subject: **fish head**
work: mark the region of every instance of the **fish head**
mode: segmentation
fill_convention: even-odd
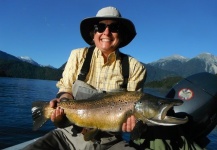
[[[172,110],[173,106],[178,106],[183,104],[183,101],[178,99],[171,99],[158,97],[148,94],[144,94],[140,100],[135,104],[135,115],[138,120],[142,120],[145,123],[149,125],[158,125],[169,126],[183,124],[187,122],[188,121],[188,117],[182,118],[178,118],[173,116],[169,116],[168,113],[168,111]]]

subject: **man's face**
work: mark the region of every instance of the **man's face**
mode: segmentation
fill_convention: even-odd
[[[116,50],[118,47],[120,43],[120,39],[118,31],[119,27],[118,23],[116,21],[112,20],[102,20],[104,21],[100,21],[97,27],[95,27],[94,42],[97,48],[98,47],[102,52],[109,53],[110,53]],[[105,30],[102,29],[106,28],[105,29]]]

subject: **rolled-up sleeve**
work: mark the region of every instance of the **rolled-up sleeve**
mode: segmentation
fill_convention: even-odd
[[[134,58],[130,57],[129,59],[130,67],[130,73],[128,81],[128,88],[127,86],[128,91],[142,91],[144,86],[144,83],[146,79],[146,70],[145,66]]]

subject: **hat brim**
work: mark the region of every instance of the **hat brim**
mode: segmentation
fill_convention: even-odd
[[[90,36],[90,32],[94,30],[93,29],[94,25],[98,24],[100,20],[117,20],[121,25],[122,35],[122,40],[119,46],[119,48],[123,47],[127,45],[133,40],[136,35],[136,32],[134,24],[129,20],[124,18],[116,17],[90,17],[92,18],[87,18],[82,21],[80,25],[80,30],[82,38],[86,41],[85,42],[89,44],[90,45],[92,45],[93,41],[92,37]]]

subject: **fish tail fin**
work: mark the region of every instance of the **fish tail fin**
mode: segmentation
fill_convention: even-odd
[[[46,111],[48,110],[45,108],[49,107],[49,103],[44,101],[36,101],[32,103],[32,113],[33,125],[33,129],[34,131],[41,127],[41,126],[51,117],[46,115],[47,113]]]

